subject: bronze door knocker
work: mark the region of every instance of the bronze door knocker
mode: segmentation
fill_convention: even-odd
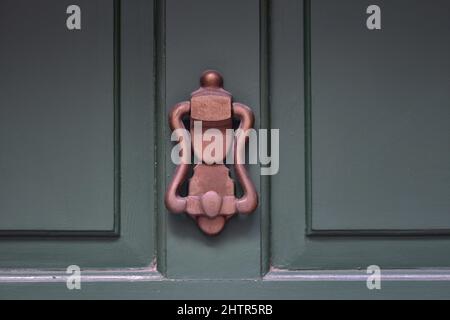
[[[187,154],[182,155],[183,161],[178,165],[172,180],[165,195],[165,203],[168,210],[173,213],[186,213],[194,219],[202,231],[209,235],[217,235],[222,231],[227,221],[237,213],[249,214],[256,210],[258,203],[258,195],[245,167],[244,162],[239,159],[245,158],[245,147],[248,136],[245,134],[254,126],[254,115],[250,108],[242,104],[233,102],[232,94],[223,89],[223,78],[217,71],[205,71],[200,79],[201,88],[192,93],[191,100],[177,104],[169,114],[169,123],[172,131],[176,132],[180,129],[185,129],[183,117],[190,117],[190,132],[192,136],[190,144],[184,150],[193,150],[193,154],[202,160],[193,168],[194,172],[188,183],[188,194],[185,198],[179,194],[180,187],[186,180],[190,171],[191,163],[187,159]],[[207,157],[200,153],[212,142],[203,140],[203,133],[210,128],[219,130],[223,138],[223,158],[221,162]],[[222,162],[229,156],[231,151],[233,156],[233,166],[237,179],[242,187],[243,195],[240,199],[235,196],[235,185],[230,176],[230,169]],[[239,129],[244,134],[239,137],[234,137],[230,140],[226,136],[233,127],[233,117],[240,121]],[[194,130],[194,125],[200,121],[202,125],[201,137],[198,137],[199,133]],[[183,138],[180,134],[179,139],[180,143],[187,143],[189,139]]]

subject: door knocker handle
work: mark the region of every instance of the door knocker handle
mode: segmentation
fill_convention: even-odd
[[[205,71],[202,76],[200,82],[201,88],[191,94],[191,100],[177,104],[170,112],[169,119],[171,130],[175,133],[180,144],[182,144],[181,161],[176,170],[165,196],[165,203],[168,210],[173,213],[186,213],[194,219],[202,231],[209,235],[217,235],[222,231],[227,221],[237,213],[249,214],[256,210],[258,203],[258,195],[245,166],[245,146],[248,139],[248,131],[254,127],[254,115],[250,108],[240,103],[235,103],[230,93],[223,89],[223,78],[217,71]],[[203,139],[209,129],[216,129],[222,139],[223,151],[219,159],[202,153],[214,140]],[[235,185],[230,176],[230,170],[224,163],[231,158],[238,182],[242,185],[243,195],[240,199],[235,196]],[[180,195],[180,187],[187,180],[191,167],[191,159],[197,159],[193,172],[188,184],[188,194],[184,197]],[[234,118],[240,121],[238,133],[230,136]],[[190,119],[189,135],[183,134],[187,132],[183,121],[186,117]],[[200,122],[202,129],[196,131]]]

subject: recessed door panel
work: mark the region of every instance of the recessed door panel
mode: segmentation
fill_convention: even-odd
[[[370,30],[365,23],[372,14],[366,14],[369,3],[354,0],[338,1],[322,0],[311,3],[311,79],[312,97],[310,109],[311,115],[311,158],[312,178],[310,186],[312,194],[312,230],[421,230],[450,229],[450,41],[448,41],[450,4],[447,0],[430,3],[425,1],[377,1],[381,14],[381,30]]]
[[[115,205],[115,113],[118,106],[115,101],[114,0],[76,1],[80,10],[81,30],[68,28],[67,21],[76,11],[68,10],[68,2],[53,0],[36,1],[16,0],[5,0],[0,2],[0,217],[0,230],[32,230],[83,231],[87,230],[110,231],[114,229]]]

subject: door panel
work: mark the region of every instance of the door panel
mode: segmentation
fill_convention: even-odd
[[[1,20],[0,35],[1,42],[0,67],[2,93],[0,97],[0,181],[0,230],[78,231],[89,230],[114,231],[115,209],[115,157],[114,124],[115,104],[114,79],[114,3],[108,0],[86,1],[79,2],[85,14],[81,31],[68,31],[65,21],[67,7],[62,1],[50,0],[38,2],[5,0],[0,3]]]
[[[312,231],[339,230],[425,230],[448,229],[450,234],[450,64],[449,19],[450,5],[448,1],[436,1],[431,5],[424,1],[378,1],[382,11],[382,30],[371,31],[366,28],[364,15],[367,5],[364,1],[320,1],[311,2],[311,73],[312,99],[311,103],[312,175],[311,179],[312,205],[311,211]]]
[[[272,178],[272,242],[273,262],[276,267],[292,269],[346,269],[363,268],[374,264],[384,268],[433,268],[450,266],[450,260],[446,253],[450,248],[448,236],[450,155],[447,147],[449,138],[449,97],[448,88],[450,72],[448,60],[449,46],[441,41],[448,32],[449,24],[445,17],[447,2],[435,6],[423,1],[408,1],[409,10],[402,11],[407,1],[379,1],[382,12],[382,30],[369,31],[366,26],[368,4],[353,0],[336,2],[326,0],[298,2],[286,0],[272,3],[271,121],[273,127],[280,128],[280,139],[290,148],[280,148],[280,174]]]
[[[65,268],[73,264],[86,268],[149,267],[154,256],[155,216],[153,153],[154,135],[154,81],[153,76],[154,36],[153,3],[149,1],[124,2],[109,0],[77,1],[82,11],[82,30],[70,31],[66,28],[67,6],[62,1],[50,0],[36,2],[22,1],[3,1],[0,6],[2,50],[0,54],[1,85],[0,190],[0,268]]]

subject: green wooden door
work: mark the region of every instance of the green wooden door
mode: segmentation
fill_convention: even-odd
[[[58,0],[2,0],[0,10],[0,298],[268,298],[404,298],[449,297],[450,173],[450,85],[449,2],[444,0],[431,4],[423,0],[377,0],[381,12],[381,29],[368,30],[369,2],[360,0],[226,0],[126,0],[78,0],[74,3]],[[164,206],[164,193],[175,167],[170,158],[172,146],[167,119],[169,109],[196,89],[201,72],[207,69],[218,69],[225,77],[225,87],[237,100],[251,106],[256,116],[256,129],[280,129],[280,142],[272,141],[272,153],[279,149],[280,172],[273,176],[260,176],[260,166],[248,166],[260,197],[259,209],[251,215],[233,218],[217,238],[202,234],[190,217],[169,214]],[[368,290],[366,269],[374,264],[382,269],[382,290]],[[81,267],[81,290],[68,290],[66,267],[74,265]],[[81,10],[81,30],[67,28],[68,6],[76,4]]]

